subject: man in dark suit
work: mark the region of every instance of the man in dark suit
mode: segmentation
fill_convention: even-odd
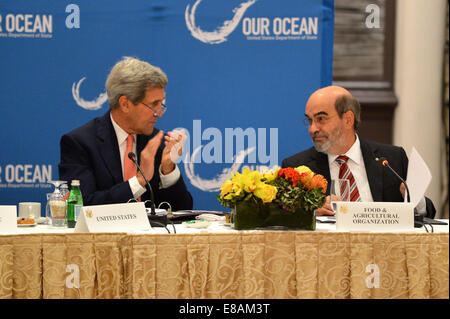
[[[314,146],[306,151],[301,152],[283,160],[282,167],[296,167],[302,165],[306,165],[313,171],[324,176],[329,182],[327,192],[326,202],[323,207],[316,211],[317,215],[335,215],[330,205],[330,179],[338,179],[341,171],[341,158],[345,158],[347,167],[353,177],[357,190],[352,193],[358,200],[367,201],[400,202],[404,201],[405,187],[398,178],[387,168],[382,166],[377,159],[384,157],[388,159],[391,167],[404,179],[406,179],[408,164],[408,159],[403,148],[390,145],[371,142],[360,139],[356,133],[360,120],[360,104],[346,89],[335,86],[330,86],[318,90],[311,95],[307,102],[305,110],[305,123],[308,127]],[[435,216],[435,209],[433,203],[427,198],[423,198],[416,207],[417,211],[431,218]]]
[[[144,178],[133,163],[128,157],[128,152],[134,152],[144,174],[150,182],[153,190],[156,205],[165,201],[170,203],[173,210],[192,209],[193,205],[192,196],[188,191],[178,168],[175,162],[182,152],[182,148],[185,138],[184,132],[174,131],[165,136],[163,132],[154,127],[157,120],[164,114],[166,107],[163,103],[165,99],[165,87],[167,83],[167,77],[161,69],[134,58],[125,57],[113,67],[106,81],[106,87],[110,108],[106,114],[93,120],[69,133],[63,135],[60,142],[61,156],[59,167],[60,179],[68,181],[76,179],[80,181],[84,205],[92,205],[118,203],[124,203],[133,198],[144,201],[150,199],[149,191]]]

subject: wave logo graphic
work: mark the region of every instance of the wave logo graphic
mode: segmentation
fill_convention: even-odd
[[[248,149],[240,151],[234,159],[232,166],[228,168],[224,168],[221,173],[214,178],[209,180],[203,179],[199,176],[195,174],[194,167],[194,159],[200,150],[202,145],[195,149],[191,156],[190,160],[187,160],[188,154],[186,156],[186,160],[184,164],[185,172],[192,185],[204,191],[213,192],[220,191],[221,186],[226,180],[230,178],[230,174],[237,172],[240,168],[248,154],[252,152],[257,148],[251,147]]]
[[[72,88],[72,94],[74,99],[79,106],[87,110],[97,110],[101,108],[104,103],[108,100],[106,92],[102,93],[95,99],[91,101],[87,101],[83,99],[80,95],[80,87],[82,83],[86,78],[87,77],[82,77],[77,83],[73,83]]]
[[[191,33],[193,37],[205,43],[214,44],[218,44],[226,41],[228,36],[233,32],[239,23],[248,8],[259,0],[249,0],[242,3],[237,7],[233,9],[234,17],[230,20],[224,21],[223,25],[219,27],[215,30],[210,32],[201,30],[201,28],[196,25],[195,18],[195,14],[198,6],[202,0],[197,0],[193,6],[187,5],[185,12],[185,19],[187,27]]]

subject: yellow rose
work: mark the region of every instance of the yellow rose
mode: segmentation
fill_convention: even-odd
[[[295,169],[299,174],[306,173],[304,172],[309,173],[310,173],[314,174],[309,167],[302,165],[303,166],[296,167]]]
[[[276,197],[277,192],[277,188],[271,185],[266,184],[262,182],[257,185],[256,191],[255,189],[254,195],[261,199],[264,203],[269,203],[273,201]]]

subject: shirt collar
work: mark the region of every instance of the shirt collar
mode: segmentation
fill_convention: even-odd
[[[114,120],[111,114],[110,115],[111,121],[117,137],[118,143],[120,145],[126,140],[129,134],[118,125]],[[135,136],[134,136],[135,138],[137,137]]]
[[[362,154],[360,146],[360,141],[358,136],[355,132],[356,139],[354,143],[348,151],[344,154],[335,155],[333,154],[328,154],[328,158],[329,164],[335,162],[336,158],[341,155],[346,155],[349,159],[353,161],[358,165],[361,163],[362,158]]]

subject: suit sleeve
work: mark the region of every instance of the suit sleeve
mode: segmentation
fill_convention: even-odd
[[[297,166],[293,164],[291,160],[290,162],[288,158],[284,159],[283,159],[282,163],[281,168],[294,167],[295,167]]]
[[[95,167],[88,148],[84,146],[73,137],[69,135],[64,135],[60,140],[61,157],[59,167],[59,175],[61,180],[70,181],[74,179],[80,180],[80,186],[83,197],[83,201],[84,205],[91,205],[108,204],[122,202],[127,202],[133,196],[128,182],[124,182],[114,185],[107,189],[100,190],[97,183],[96,176]]]

